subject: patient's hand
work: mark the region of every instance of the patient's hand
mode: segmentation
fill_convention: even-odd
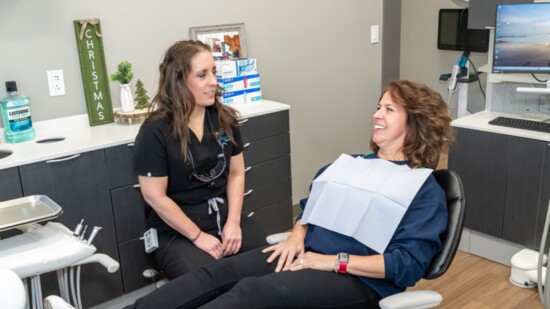
[[[296,271],[304,269],[313,269],[325,271],[334,271],[335,264],[336,260],[336,255],[325,255],[312,252],[307,252],[300,256],[291,264],[289,269],[292,271]]]
[[[303,236],[298,233],[293,232],[285,241],[269,247],[263,250],[264,253],[273,252],[267,260],[268,264],[269,263],[273,262],[278,256],[279,258],[275,272],[278,272],[282,270],[288,270],[295,259],[295,258],[304,254],[304,240]]]

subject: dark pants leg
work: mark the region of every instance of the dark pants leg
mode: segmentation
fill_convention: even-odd
[[[153,266],[169,279],[173,279],[207,265],[215,261],[208,253],[199,249],[188,239],[180,235],[168,234],[159,235],[159,248],[150,255]],[[265,246],[267,233],[255,222],[243,215],[241,219],[242,243],[240,253],[256,248]],[[214,228],[205,232],[217,237],[218,228]]]
[[[173,280],[150,294],[138,300],[131,308],[196,308],[204,304],[204,308],[279,308],[284,307],[307,308],[377,308],[379,297],[366,285],[353,276],[313,270],[307,270],[296,272],[287,271],[274,273],[276,262],[269,264],[265,262],[270,254],[263,254],[259,248],[239,255],[216,262]]]

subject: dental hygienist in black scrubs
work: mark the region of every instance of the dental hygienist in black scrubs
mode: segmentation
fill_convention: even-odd
[[[245,180],[243,148],[235,110],[220,103],[220,92],[216,79],[215,64],[208,46],[198,41],[180,41],[171,46],[166,52],[160,67],[159,89],[152,101],[152,112],[142,125],[136,139],[134,149],[134,167],[145,200],[152,210],[148,218],[148,228],[153,227],[157,229],[160,247],[151,253],[152,262],[167,278],[172,279],[218,259],[257,247],[265,245],[265,233],[248,218],[241,216]]]

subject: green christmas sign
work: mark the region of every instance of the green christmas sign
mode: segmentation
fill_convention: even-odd
[[[87,19],[83,20],[75,20],[74,24],[82,77],[89,120],[91,126],[113,122],[114,118],[108,76],[105,61],[100,23],[99,19]]]

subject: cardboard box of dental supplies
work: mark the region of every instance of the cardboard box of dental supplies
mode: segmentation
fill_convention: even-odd
[[[230,92],[238,91],[246,89],[256,88],[260,88],[260,74],[255,74],[253,75],[242,76],[236,77],[226,78],[218,77],[217,79],[218,83],[225,91]]]
[[[262,100],[261,90],[258,86],[258,88],[249,88],[237,91],[227,92],[222,93],[222,103],[231,105],[238,104],[246,104],[258,102]]]
[[[240,59],[222,60],[215,61],[216,65],[217,76],[223,78],[229,78],[243,76],[258,74],[257,69],[256,59],[252,58],[244,58]]]

